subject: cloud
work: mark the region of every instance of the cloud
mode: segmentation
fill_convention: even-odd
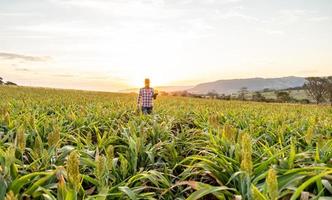
[[[244,11],[247,10],[242,6],[237,6],[229,9],[228,11],[224,12],[223,12],[219,10],[216,11],[216,16],[217,18],[226,20],[231,19],[241,19],[247,22],[251,22],[258,23],[264,22],[263,21],[256,17],[245,13]]]
[[[17,60],[31,62],[46,62],[50,60],[52,58],[45,56],[30,56],[21,54],[9,53],[4,52],[0,52],[0,59],[9,60]]]
[[[105,80],[111,78],[111,76],[105,75],[93,75],[95,74],[89,75],[80,75],[82,74],[78,75],[79,74],[75,75],[75,74],[64,73],[62,74],[54,74],[51,76],[55,77],[68,78],[72,78],[75,77],[86,80],[88,79],[95,80]]]
[[[258,18],[244,14],[240,12],[236,11],[230,11],[226,13],[221,15],[221,18],[226,19],[235,18],[239,18],[249,22],[259,22],[260,20]]]
[[[41,15],[36,13],[26,12],[2,12],[1,14],[0,12],[0,16],[7,17],[40,17]]]
[[[274,30],[264,29],[263,31],[268,34],[270,35],[281,36],[285,35],[285,32],[282,30]]]
[[[306,10],[295,9],[291,10],[280,10],[279,12],[279,16],[273,20],[277,21],[282,24],[292,24],[297,23],[302,21],[303,22],[307,21],[312,22],[319,22],[331,20],[331,17],[327,16],[324,16],[320,15],[320,12],[313,10]]]
[[[331,20],[331,18],[326,16],[319,16],[317,17],[313,17],[308,19],[309,21],[314,22],[319,22]]]
[[[24,68],[15,68],[15,71],[25,72],[32,71],[30,69]]]
[[[180,4],[182,5],[199,3],[206,4],[210,4],[223,3],[221,4],[230,3],[237,3],[242,1],[244,0],[172,0],[121,0],[49,0],[50,2],[58,4],[68,5],[81,6],[96,7],[101,8],[102,5],[109,5],[112,3],[117,3],[122,4],[120,3],[129,4],[137,3],[142,4],[148,4],[160,6],[172,4]]]
[[[98,76],[84,76],[82,77],[88,79],[92,79],[99,80],[97,79],[102,80],[108,79],[111,77],[109,76],[105,76],[102,75]]]
[[[57,77],[76,77],[74,75],[70,74],[55,74],[52,76]]]

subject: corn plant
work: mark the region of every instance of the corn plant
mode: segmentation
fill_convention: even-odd
[[[0,86],[0,199],[58,199],[62,200],[73,199],[190,199],[240,199],[244,200],[329,199],[332,195],[332,109],[328,106],[253,103],[249,102],[212,100],[176,97],[160,97],[156,102],[154,113],[146,116],[135,112],[135,95],[69,90]]]

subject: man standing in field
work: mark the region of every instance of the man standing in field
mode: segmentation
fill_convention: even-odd
[[[153,109],[153,99],[156,99],[156,97],[158,94],[154,92],[154,89],[150,87],[150,81],[149,79],[145,79],[145,87],[140,89],[139,91],[138,100],[138,110],[141,109],[144,115],[145,114],[151,114]]]

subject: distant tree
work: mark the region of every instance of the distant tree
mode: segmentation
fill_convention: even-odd
[[[9,81],[8,81],[4,84],[6,85],[10,85],[17,86],[17,84],[13,82]]]
[[[264,88],[263,91],[264,92],[270,92],[272,90],[268,88]]]
[[[285,89],[289,91],[290,90],[303,90],[304,88],[304,86],[300,86],[296,87],[292,87]]]
[[[218,99],[226,100],[230,100],[231,99],[231,95],[222,94],[218,96]]]
[[[214,98],[218,98],[219,95],[218,94],[215,90],[211,90],[213,91],[209,91],[207,94],[208,97]]]
[[[306,79],[306,83],[305,81],[304,87],[306,90],[309,96],[311,96],[316,102],[318,104],[324,101],[324,97],[325,97],[327,92],[326,89],[326,79],[319,77],[309,77],[307,78]]]
[[[242,101],[246,100],[246,96],[245,98],[246,94],[248,94],[248,88],[246,87],[242,87],[239,91],[238,99],[240,100],[244,100]]]
[[[0,84],[1,86],[4,82],[3,83],[3,79],[4,78],[0,77]]]
[[[225,100],[229,100],[227,101],[231,100],[231,95],[226,95],[222,98]]]
[[[275,92],[277,99],[277,101],[280,102],[287,102],[291,101],[292,98],[291,98],[289,93],[285,91],[277,91]]]
[[[301,103],[304,104],[310,104],[310,100],[308,99],[302,99],[298,101]]]
[[[332,76],[330,76],[326,78],[325,88],[326,92],[326,97],[329,101],[332,107]]]
[[[261,102],[266,100],[266,98],[259,92],[255,92],[252,97],[252,100],[255,101]]]
[[[224,99],[225,95],[226,96],[223,92],[222,94],[218,94],[218,99]]]
[[[192,94],[191,97],[198,98],[203,98],[203,95],[199,94]]]

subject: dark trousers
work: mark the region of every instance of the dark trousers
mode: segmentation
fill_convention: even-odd
[[[153,109],[153,107],[142,107],[142,110],[143,114],[151,114]]]

